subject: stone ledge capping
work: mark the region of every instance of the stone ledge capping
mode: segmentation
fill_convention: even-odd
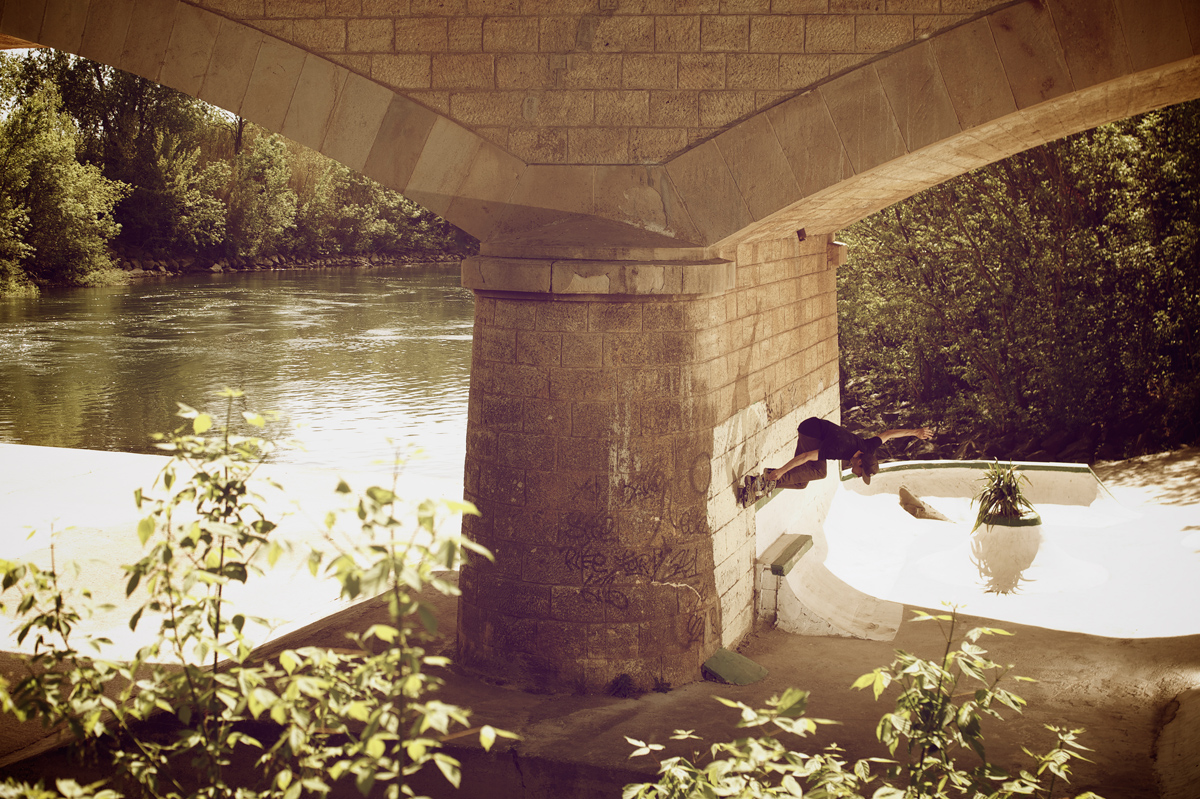
[[[767,565],[771,574],[780,577],[788,575],[799,561],[813,546],[812,536],[799,534],[783,534],[773,543],[769,546],[760,559],[760,563]]]
[[[462,286],[469,289],[563,295],[611,295],[634,296],[722,294],[736,286],[736,263],[721,259],[690,261],[621,261],[540,259],[485,256],[472,256],[462,261]]]

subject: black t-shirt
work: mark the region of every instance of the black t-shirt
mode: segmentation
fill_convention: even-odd
[[[802,422],[798,427],[798,433],[819,441],[819,458],[825,460],[849,460],[858,452],[873,452],[883,441],[877,436],[867,439],[854,435],[844,428],[825,419],[810,417]],[[798,444],[796,455],[808,450],[802,444]]]

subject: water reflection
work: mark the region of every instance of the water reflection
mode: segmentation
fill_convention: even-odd
[[[374,462],[390,458],[388,439],[401,449],[420,447],[429,455],[411,468],[431,476],[462,479],[473,308],[472,292],[460,287],[457,265],[193,276],[117,287],[48,292],[40,300],[0,300],[0,440],[13,443],[153,453],[149,434],[175,425],[176,401],[210,409],[223,386],[244,388],[254,409],[279,411],[282,419],[268,428],[273,437],[301,437],[308,451],[280,454],[279,461],[353,469],[386,468]]]

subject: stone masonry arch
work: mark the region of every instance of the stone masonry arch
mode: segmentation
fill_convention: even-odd
[[[1196,0],[804,0],[120,0],[2,0],[0,35],[85,56],[192,94],[332,157],[417,201],[481,240],[480,255],[463,263],[463,283],[477,294],[465,493],[483,512],[463,529],[496,553],[495,564],[475,562],[463,570],[459,625],[459,659],[496,677],[560,688],[601,689],[623,673],[642,687],[692,681],[715,648],[736,644],[755,623],[756,514],[735,504],[732,487],[743,475],[790,454],[796,424],[807,415],[838,419],[836,268],[845,256],[831,236],[840,228],[940,181],[1038,144],[1115,119],[1200,96],[1200,3]],[[810,486],[802,508],[817,519],[828,493]]]

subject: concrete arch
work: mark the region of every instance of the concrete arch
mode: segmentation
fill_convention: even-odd
[[[1011,4],[835,78],[729,130],[667,164],[682,201],[705,234],[703,243],[717,249],[737,242],[774,238],[803,227],[810,233],[830,233],[939,182],[1029,148],[1112,121],[1200,96],[1200,4],[1193,2],[1127,2],[1120,0],[1028,0]]]
[[[619,260],[705,260],[741,242],[770,239],[797,229],[826,234],[938,182],[1032,146],[1129,115],[1200,96],[1200,5],[1194,0],[1030,0],[1006,4],[959,25],[845,72],[729,128],[661,165],[528,164],[482,136],[364,75],[230,18],[179,0],[7,0],[0,18],[0,35],[60,49],[129,71],[205,100],[320,152],[410,197],[483,241],[483,254],[499,257],[577,257],[581,249]]]

